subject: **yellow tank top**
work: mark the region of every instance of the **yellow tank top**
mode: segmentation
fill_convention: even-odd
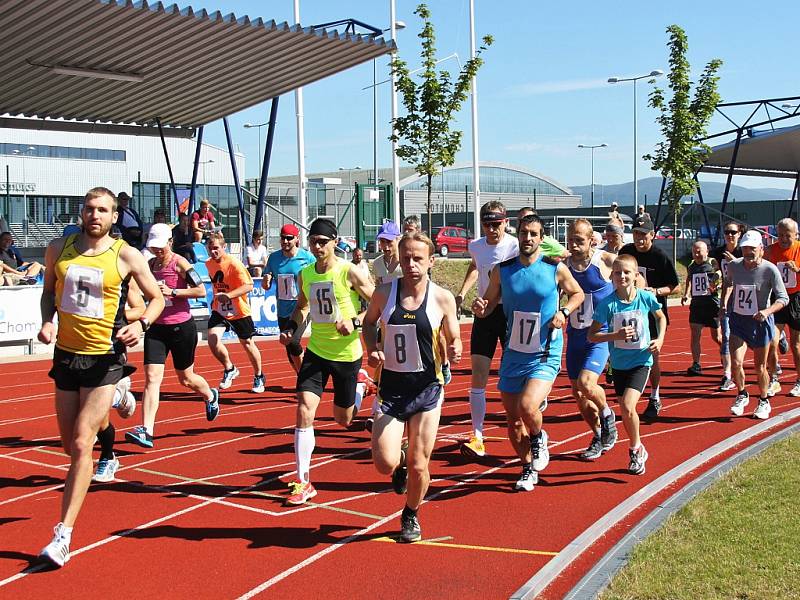
[[[117,240],[104,252],[95,256],[81,255],[76,247],[78,234],[69,236],[54,266],[56,280],[55,299],[59,319],[56,346],[65,351],[82,354],[97,355],[123,351],[123,345],[115,340],[116,332],[126,324],[124,311],[127,298],[128,279],[123,279],[118,270],[119,253],[125,241]]]
[[[324,274],[317,273],[315,263],[306,267],[301,271],[303,292],[308,302],[311,317],[312,331],[307,348],[324,359],[342,362],[352,362],[361,358],[363,353],[358,330],[347,336],[340,335],[335,326],[336,321],[351,319],[357,315],[350,295],[351,287],[348,278],[351,263],[338,258],[333,268]]]

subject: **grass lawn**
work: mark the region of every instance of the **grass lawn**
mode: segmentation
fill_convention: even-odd
[[[700,494],[676,514],[669,518],[661,528],[634,549],[630,563],[617,575],[601,598],[605,600],[640,599],[711,599],[800,598],[800,514],[797,504],[800,499],[800,435],[793,435],[731,471],[718,482]]]

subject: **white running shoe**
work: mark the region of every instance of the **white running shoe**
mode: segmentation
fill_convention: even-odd
[[[543,470],[548,466],[549,462],[548,435],[543,428],[538,436],[531,436],[531,441],[532,465],[534,470],[538,472]]]
[[[795,397],[800,397],[800,381],[796,381],[795,385],[792,388],[789,392],[789,395]]]
[[[71,534],[66,532],[63,523],[58,523],[54,528],[54,535],[53,539],[41,552],[39,556],[43,559],[48,561],[58,567],[63,567],[66,562],[70,559],[69,545],[71,540]]]
[[[541,403],[539,409],[540,413],[544,413],[547,410],[548,406],[548,399],[546,396],[543,401]]]
[[[117,471],[120,465],[119,460],[115,457],[109,460],[101,458],[98,462],[95,473],[92,478],[92,481],[99,482],[110,482],[114,480]]]
[[[120,417],[126,419],[130,418],[135,413],[136,407],[136,400],[132,393],[128,391],[124,395],[122,399],[116,408],[117,411]]]
[[[534,471],[531,465],[524,465],[522,468],[522,472],[520,478],[515,484],[515,490],[520,491],[532,491],[538,482],[538,473]]]
[[[230,388],[234,379],[238,377],[240,373],[237,367],[234,366],[231,370],[224,370],[222,378],[219,385],[219,389],[226,389]]]
[[[767,394],[768,397],[773,397],[781,392],[781,387],[780,383],[777,378],[773,378],[770,382]]]
[[[760,399],[756,409],[753,414],[753,417],[759,419],[764,420],[770,417],[771,410],[771,406],[769,400],[765,399]]]
[[[742,416],[746,407],[750,402],[749,395],[745,390],[737,395],[735,400],[730,409],[732,414],[736,416]]]

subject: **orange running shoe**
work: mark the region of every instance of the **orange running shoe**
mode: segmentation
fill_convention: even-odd
[[[310,499],[316,496],[317,492],[310,482],[302,482],[297,481],[289,483],[290,494],[286,501],[286,504],[291,505],[301,505],[305,503]]]

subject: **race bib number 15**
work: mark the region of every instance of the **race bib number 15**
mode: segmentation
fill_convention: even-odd
[[[308,300],[312,321],[315,323],[336,323],[340,318],[340,312],[334,290],[333,281],[313,282],[309,287],[309,296]]]

